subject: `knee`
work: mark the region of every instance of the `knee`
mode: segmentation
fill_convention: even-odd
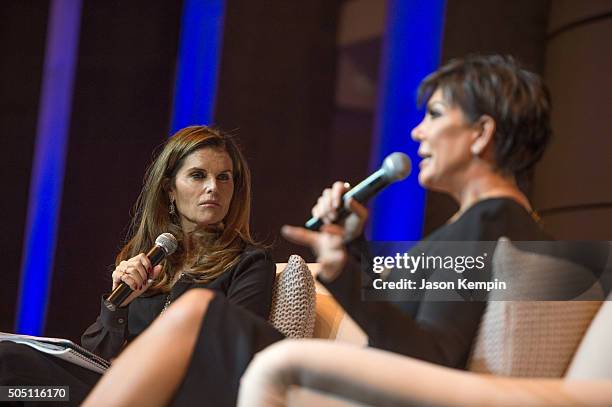
[[[246,380],[252,380],[269,382],[276,384],[280,382],[286,383],[288,378],[293,377],[292,371],[295,366],[299,365],[299,360],[304,354],[304,350],[301,341],[295,340],[283,340],[268,347],[255,355],[245,374]]]
[[[277,386],[299,385],[309,375],[305,373],[319,370],[337,355],[338,350],[343,350],[331,341],[315,339],[288,339],[276,343],[257,353],[247,369],[245,376],[247,381],[262,384],[270,384]]]
[[[272,345],[255,355],[241,379],[238,401],[238,406],[265,406],[270,405],[279,406],[287,404],[287,393],[292,385],[299,385],[300,379],[299,367],[302,356],[302,342],[294,340],[283,340]]]
[[[185,293],[170,306],[164,314],[164,319],[169,323],[173,325],[179,325],[183,326],[186,324],[191,326],[192,324],[201,320],[207,309],[209,304],[213,299],[215,295],[212,290],[204,289],[192,289]]]

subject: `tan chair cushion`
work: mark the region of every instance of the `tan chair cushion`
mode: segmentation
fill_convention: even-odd
[[[287,264],[277,264],[277,274],[274,287],[272,303],[269,321],[282,333],[288,338],[309,338],[313,335],[315,320],[315,305],[316,297],[313,277],[305,261],[299,255],[291,255]]]
[[[524,377],[562,377],[592,319],[601,305],[601,301],[497,301],[498,298],[506,298],[504,293],[496,294],[492,291],[483,317],[468,366],[471,371],[507,376]],[[493,258],[493,277],[508,283],[508,287],[513,287],[513,281],[520,283],[522,289],[529,289],[529,276],[536,276],[535,281],[554,281],[560,274],[565,276],[568,267],[582,267],[565,260],[539,254],[522,251],[513,246],[509,240],[501,238]],[[533,289],[540,290],[546,285],[539,285]]]
[[[351,317],[346,313],[321,283],[316,282],[317,300],[315,328],[313,338],[327,339],[360,345],[367,345],[367,336]]]

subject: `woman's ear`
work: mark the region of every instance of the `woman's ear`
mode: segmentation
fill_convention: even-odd
[[[478,134],[473,142],[471,147],[471,151],[473,155],[481,156],[485,152],[489,146],[492,146],[496,127],[494,119],[488,115],[482,115],[475,124]]]
[[[175,192],[174,187],[170,179],[165,179],[162,184],[163,190],[168,194],[168,198],[170,202],[174,202],[175,200]]]

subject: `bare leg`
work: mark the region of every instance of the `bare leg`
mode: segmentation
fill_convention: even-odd
[[[290,405],[328,407],[373,405],[398,406],[451,406],[455,407],[494,406],[503,407],[526,406],[536,407],[557,406],[612,406],[612,381],[602,374],[600,379],[579,380],[546,378],[520,378],[496,376],[456,370],[385,351],[318,339],[303,340],[286,340],[270,346],[256,355],[242,378],[238,401],[238,407],[278,407]]]
[[[168,403],[185,375],[190,358],[193,352],[203,317],[214,295],[212,291],[204,289],[193,289],[183,295],[160,317],[122,352],[85,400],[82,406],[163,406]]]

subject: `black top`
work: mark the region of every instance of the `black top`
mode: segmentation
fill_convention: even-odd
[[[387,350],[449,367],[464,368],[487,302],[397,302],[363,301],[361,297],[361,276],[360,265],[356,259],[350,258],[344,271],[331,283],[322,282],[346,311],[367,334],[371,346]],[[512,240],[548,240],[549,238],[540,228],[526,209],[513,200],[505,198],[496,198],[481,201],[473,205],[453,223],[445,225],[432,233],[423,243],[425,248],[435,246],[435,241],[495,241],[503,235]],[[357,241],[349,245],[349,252],[360,255],[364,252],[363,241]]]
[[[242,255],[240,260],[235,266],[212,281],[207,283],[194,283],[189,276],[183,275],[174,286],[169,294],[163,293],[145,297],[140,295],[127,306],[113,311],[108,310],[102,301],[100,314],[95,322],[83,334],[81,340],[83,347],[107,359],[116,357],[126,343],[133,339],[148,327],[151,323],[160,313],[169,297],[172,302],[189,289],[196,288],[209,288],[225,296],[230,303],[240,306],[267,320],[270,311],[275,273],[275,265],[266,251],[249,246]]]

